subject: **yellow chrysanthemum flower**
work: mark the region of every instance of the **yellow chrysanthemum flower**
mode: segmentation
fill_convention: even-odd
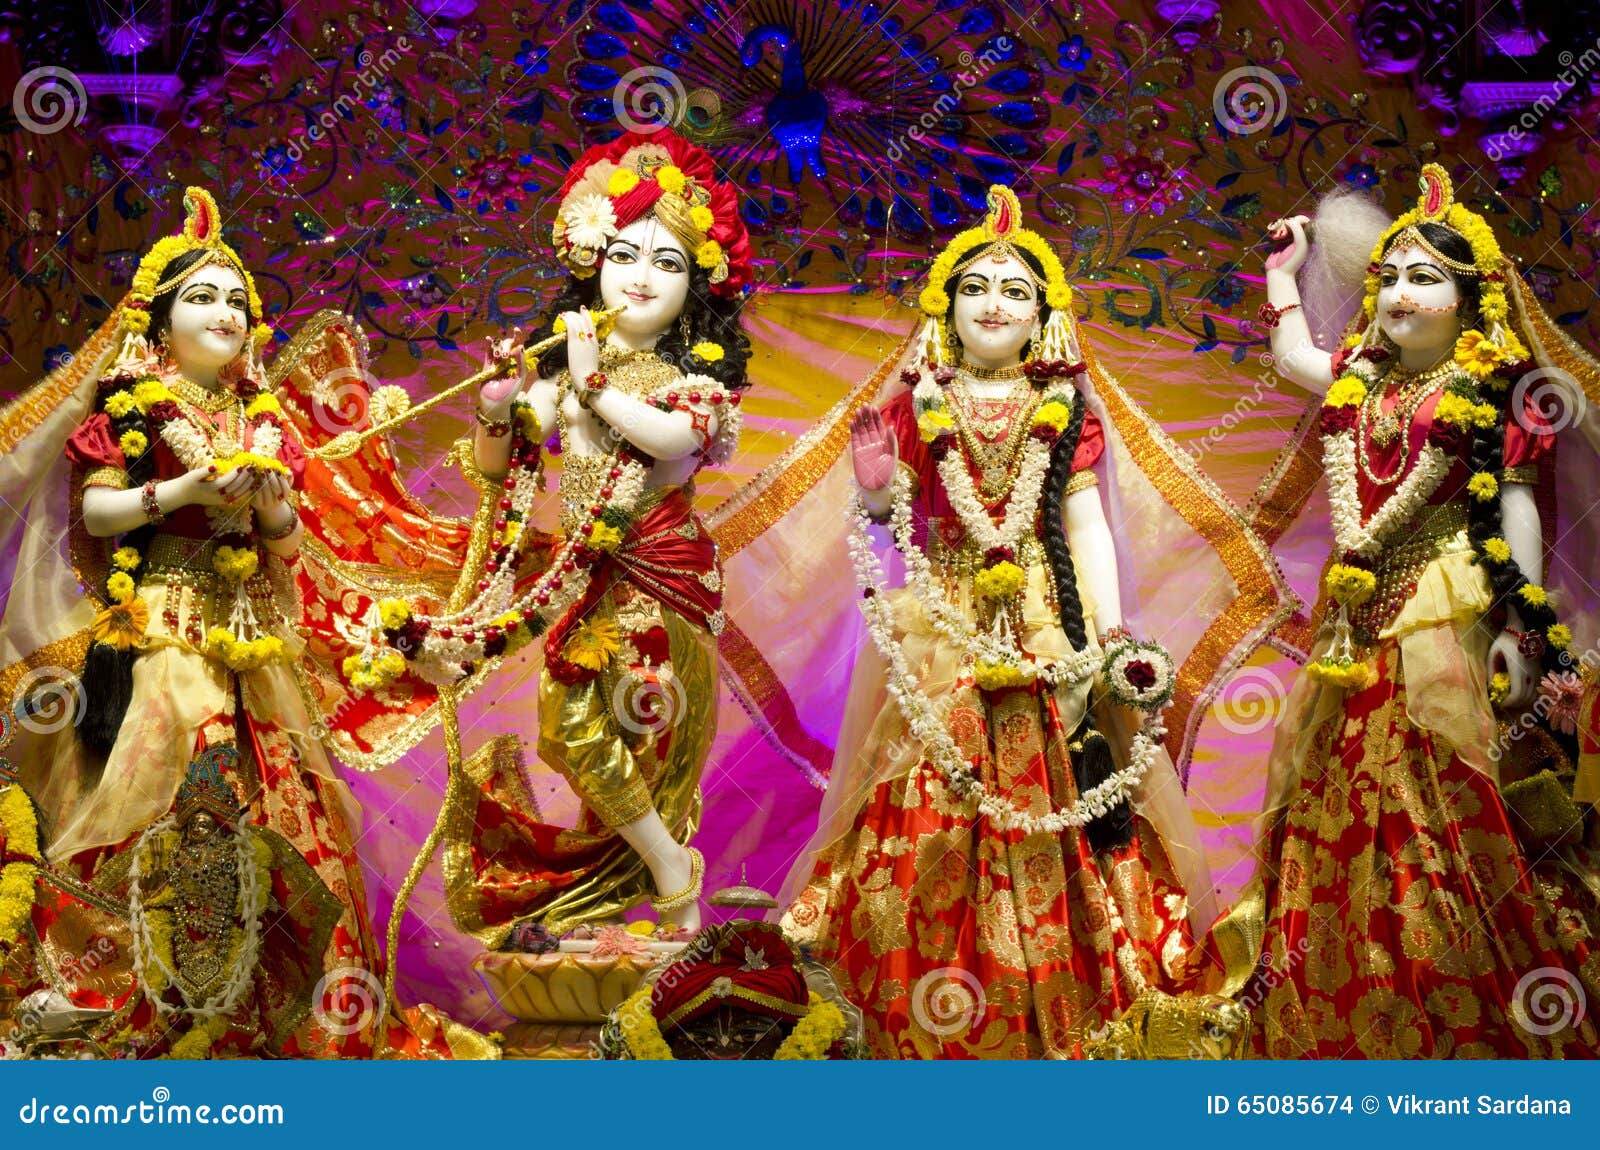
[[[973,593],[979,597],[986,599],[1006,599],[1016,594],[1024,585],[1026,578],[1025,571],[1015,563],[1003,561],[980,571],[973,578]]]
[[[946,314],[950,307],[950,300],[943,288],[930,285],[922,290],[919,296],[919,304],[924,314],[931,317],[940,317]]]
[[[128,602],[134,597],[136,590],[136,585],[131,576],[119,570],[108,577],[106,585],[107,593],[113,602],[120,604]]]
[[[131,461],[143,455],[148,448],[149,442],[145,434],[135,429],[124,432],[119,439],[119,446],[126,458]]]
[[[640,181],[639,175],[630,169],[620,168],[610,175],[607,187],[608,193],[613,196],[621,196],[632,190]]]
[[[1071,418],[1071,410],[1067,405],[1055,400],[1051,400],[1040,407],[1035,414],[1032,421],[1034,426],[1049,426],[1059,433],[1067,426]]]
[[[157,403],[173,399],[173,395],[161,381],[153,379],[147,379],[136,384],[133,391],[134,401],[141,411],[147,412]]]
[[[700,205],[692,208],[690,213],[691,221],[697,230],[703,232],[709,231],[715,225],[715,215],[709,207]]]
[[[246,417],[253,418],[264,413],[280,413],[282,409],[278,399],[269,392],[260,392],[250,403],[246,408]]]
[[[614,551],[623,541],[624,536],[622,531],[602,521],[594,521],[592,533],[588,536],[588,544],[594,549],[607,552]]]
[[[667,165],[655,170],[655,180],[664,191],[673,194],[681,194],[687,185],[687,178],[681,169],[674,165]]]
[[[1488,472],[1477,472],[1468,480],[1467,489],[1470,494],[1481,501],[1487,501],[1492,499],[1499,493],[1499,485],[1494,475]]]
[[[136,401],[132,393],[126,390],[119,390],[108,397],[105,402],[105,412],[113,418],[122,418],[129,414],[136,406]]]
[[[142,561],[142,556],[136,548],[129,546],[117,548],[112,555],[112,564],[123,571],[131,571],[137,568]]]
[[[937,409],[930,409],[918,417],[917,424],[920,436],[924,442],[932,442],[943,433],[954,429],[954,420],[947,412]]]
[[[1509,673],[1499,672],[1492,676],[1488,690],[1490,703],[1497,705],[1504,702],[1509,695],[1510,681]]]
[[[400,630],[413,618],[410,603],[404,599],[395,598],[381,600],[378,605],[381,625],[387,630]]]
[[[1570,628],[1566,624],[1557,623],[1549,627],[1546,632],[1546,636],[1549,643],[1558,650],[1565,650],[1571,645],[1572,635]]]
[[[1519,595],[1528,605],[1537,607],[1546,605],[1548,601],[1548,595],[1544,587],[1529,583],[1522,586],[1519,590]]]
[[[721,345],[711,341],[700,341],[692,346],[691,353],[707,363],[718,362],[724,358],[725,352]]]
[[[1367,397],[1367,388],[1361,379],[1354,375],[1344,375],[1333,383],[1325,397],[1325,406],[1334,408],[1359,406]]]
[[[1373,573],[1364,569],[1344,564],[1333,564],[1325,575],[1324,584],[1329,594],[1338,602],[1347,606],[1357,606],[1369,599],[1376,589],[1376,579]]]
[[[213,556],[213,568],[226,579],[232,582],[243,582],[253,577],[259,569],[259,559],[255,551],[249,548],[236,548],[229,546],[219,546]]]
[[[1033,681],[1035,674],[1031,668],[1015,664],[978,662],[974,666],[974,676],[976,684],[983,690],[991,691],[1026,685]]]
[[[696,249],[696,261],[699,266],[707,270],[716,268],[722,259],[723,255],[721,245],[715,240],[708,239]]]
[[[1505,563],[1511,560],[1511,545],[1497,535],[1493,538],[1483,540],[1483,553],[1497,563]]]

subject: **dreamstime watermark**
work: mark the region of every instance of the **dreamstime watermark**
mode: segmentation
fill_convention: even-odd
[[[1288,99],[1282,80],[1270,70],[1254,66],[1241,66],[1228,72],[1218,81],[1213,94],[1213,110],[1219,125],[1236,135],[1250,135],[1276,127],[1288,114]]]
[[[319,144],[330,136],[335,128],[354,117],[353,109],[361,101],[372,95],[412,46],[407,37],[401,34],[392,45],[376,56],[370,49],[363,49],[356,57],[357,71],[347,90],[343,91],[308,125],[295,132],[284,146],[284,157],[290,167],[305,156],[307,149],[304,143]]]
[[[721,112],[721,101],[715,92],[705,88],[687,90],[678,75],[670,69],[657,66],[643,66],[631,70],[621,77],[613,91],[613,105],[618,122],[628,130],[645,133],[686,125],[698,131],[706,131],[714,125]]]
[[[1586,1012],[1586,996],[1579,978],[1566,969],[1555,967],[1541,967],[1524,974],[1513,991],[1511,1013],[1514,1021],[1526,1034],[1548,1036],[1569,1029],[1575,1029],[1584,1019]]]
[[[975,56],[965,49],[958,54],[958,63],[962,71],[956,72],[950,88],[938,97],[931,108],[923,112],[915,123],[902,135],[896,138],[885,152],[885,158],[892,163],[900,163],[905,157],[903,142],[907,139],[920,143],[928,132],[936,126],[959,105],[965,93],[978,85],[995,65],[1008,58],[1015,44],[1008,36],[1001,35],[994,38],[981,54]]]
[[[1218,723],[1231,734],[1248,735],[1257,733],[1274,723],[1279,708],[1286,696],[1286,686],[1282,678],[1269,667],[1245,667],[1228,680],[1215,709]]]
[[[982,1016],[986,1008],[986,998],[983,985],[973,973],[961,967],[944,967],[927,972],[914,985],[911,991],[911,1008],[913,1017],[918,1026],[935,1038],[944,1039],[968,1033]]]
[[[36,734],[51,735],[77,724],[84,713],[87,704],[86,691],[78,675],[67,668],[56,666],[42,666],[29,671],[16,683],[11,702],[11,711],[22,728]]]
[[[1185,449],[1198,464],[1212,448],[1217,446],[1250,414],[1260,407],[1264,396],[1278,391],[1276,379],[1269,374],[1257,378],[1251,390],[1237,399],[1231,409],[1211,424],[1200,439],[1185,445]]]
[[[84,85],[78,76],[68,69],[50,66],[31,69],[20,78],[14,88],[12,101],[14,114],[25,129],[36,134],[50,135],[82,123],[88,109],[88,98]]]
[[[313,991],[314,1013],[319,1024],[331,1034],[344,1037],[364,1031],[381,1021],[387,1011],[387,1002],[380,980],[366,967],[346,966],[326,972]]]
[[[1539,367],[1523,374],[1512,388],[1509,406],[1512,417],[1525,432],[1540,437],[1555,435],[1580,422],[1586,415],[1587,399],[1581,386],[1572,375],[1558,368]],[[1530,418],[1530,407],[1538,418]]]
[[[687,692],[680,679],[667,666],[658,669],[630,670],[621,676],[613,689],[611,703],[613,712],[622,727],[635,735],[654,734],[675,727],[687,710]]]
[[[1569,51],[1562,51],[1557,58],[1562,69],[1551,84],[1548,91],[1537,98],[1531,106],[1523,110],[1514,122],[1483,141],[1484,153],[1493,161],[1498,162],[1509,155],[1522,155],[1527,149],[1527,135],[1576,87],[1580,80],[1600,67],[1600,38],[1578,56]]]

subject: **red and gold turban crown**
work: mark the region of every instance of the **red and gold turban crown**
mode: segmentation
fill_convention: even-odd
[[[623,228],[652,214],[684,244],[691,259],[708,272],[713,292],[734,297],[750,282],[752,264],[748,234],[739,212],[739,196],[733,185],[717,178],[715,162],[708,153],[665,128],[648,131],[632,131],[584,153],[562,187],[553,238],[558,258],[578,277],[592,275],[608,243]]]

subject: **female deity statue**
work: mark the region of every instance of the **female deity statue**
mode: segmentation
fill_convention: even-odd
[[[140,263],[127,296],[78,354],[3,412],[8,472],[2,479],[23,514],[4,525],[21,557],[0,630],[6,694],[19,699],[9,756],[16,776],[0,837],[31,844],[38,862],[23,913],[3,915],[8,951],[0,984],[19,997],[38,986],[61,1008],[98,1019],[85,1038],[98,1053],[125,1056],[364,1056],[372,1051],[383,1009],[347,1014],[347,995],[370,999],[382,974],[351,830],[352,800],[318,740],[293,671],[303,647],[297,577],[304,452],[257,355],[269,332],[251,273],[222,238],[222,219],[210,194],[190,188],[183,233],[159,240]],[[110,939],[111,954],[81,981],[59,965],[94,939]],[[38,677],[49,666],[81,673],[61,681]],[[47,714],[53,696],[75,723]]]
[[[1362,305],[1341,348],[1329,353],[1313,343],[1295,276],[1310,250],[1304,216],[1277,226],[1283,246],[1267,259],[1265,319],[1281,374],[1321,398],[1320,431],[1335,547],[1325,569],[1311,661],[1285,700],[1272,749],[1256,876],[1232,912],[1217,924],[1192,986],[1253,1007],[1255,1024],[1242,1048],[1270,1057],[1591,1057],[1600,1052],[1600,1032],[1582,1004],[1600,993],[1593,859],[1581,855],[1585,816],[1569,795],[1577,748],[1572,724],[1552,723],[1552,696],[1583,693],[1573,652],[1587,620],[1559,613],[1555,583],[1594,564],[1573,565],[1582,519],[1553,532],[1557,431],[1539,394],[1577,418],[1559,467],[1587,468],[1598,428],[1582,411],[1600,380],[1600,366],[1564,338],[1528,293],[1485,220],[1455,200],[1447,173],[1427,164],[1417,206],[1386,228],[1369,259]]]
[[[439,682],[465,681],[483,664],[542,640],[537,753],[567,779],[583,805],[573,828],[544,824],[528,799],[484,780],[445,830],[447,885],[453,914],[461,927],[498,946],[517,923],[536,923],[552,933],[618,915],[648,899],[658,915],[682,928],[697,928],[704,861],[690,844],[700,813],[699,781],[715,735],[722,578],[715,546],[693,510],[695,476],[727,460],[736,442],[749,345],[738,320],[751,260],[734,188],[718,179],[709,154],[664,131],[628,134],[585,153],[562,189],[554,237],[557,255],[573,274],[528,343],[565,335],[556,347],[480,390],[472,469],[492,498],[493,534],[474,593],[454,608],[426,614],[399,600],[382,603],[384,645],[357,662],[379,678],[405,668]],[[560,438],[561,539],[554,547],[530,525],[542,481],[542,445],[552,431]]]
[[[984,224],[956,236],[935,259],[919,303],[929,322],[913,348],[897,357],[901,390],[880,407],[864,405],[850,427],[858,497],[851,547],[872,644],[858,656],[819,829],[786,888],[784,929],[836,968],[847,994],[865,1009],[869,1043],[879,1057],[1065,1057],[1148,986],[1170,986],[1189,949],[1193,930],[1210,922],[1211,885],[1177,772],[1163,745],[1163,709],[1195,680],[1178,674],[1164,647],[1133,636],[1135,546],[1150,538],[1181,552],[1200,527],[1209,545],[1187,552],[1191,614],[1203,627],[1229,615],[1219,590],[1233,583],[1261,593],[1252,625],[1283,617],[1275,569],[1236,511],[1095,362],[1084,360],[1064,268],[1046,240],[1022,226],[1020,205],[1010,189],[993,187]],[[867,524],[886,522],[906,571],[904,587],[887,589]],[[1238,636],[1209,648],[1203,681],[1242,652]],[[1158,618],[1162,637],[1185,638]],[[1225,571],[1223,550],[1241,561]]]

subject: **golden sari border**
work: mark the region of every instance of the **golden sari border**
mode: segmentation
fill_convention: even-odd
[[[86,341],[70,361],[61,364],[33,386],[26,389],[0,411],[0,455],[12,451],[21,440],[30,434],[82,384],[88,374],[106,354],[121,328],[121,304]]]

